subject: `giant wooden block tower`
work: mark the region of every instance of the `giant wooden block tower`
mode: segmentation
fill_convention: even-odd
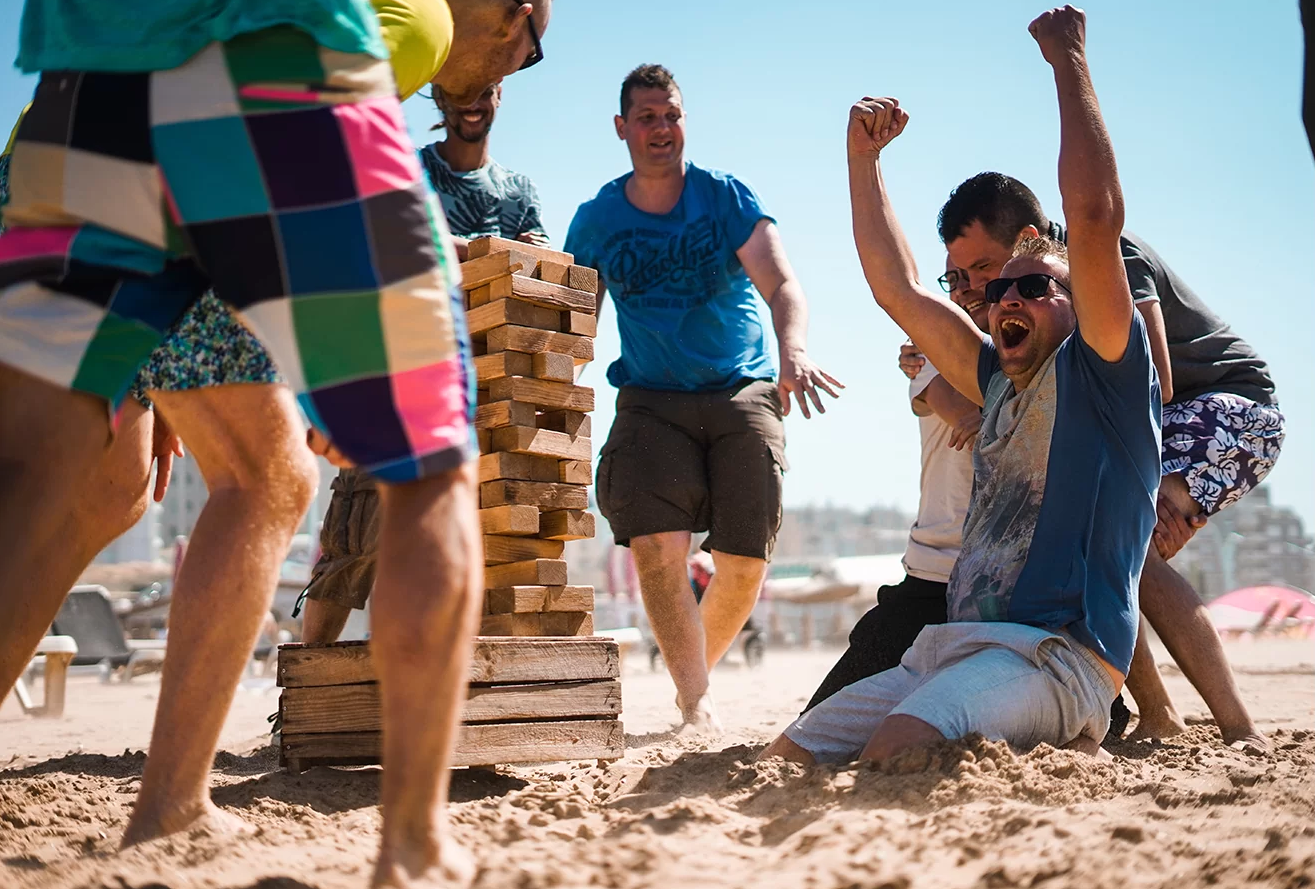
[[[587,511],[594,391],[575,385],[576,367],[592,359],[596,320],[597,273],[573,264],[571,255],[497,238],[472,240],[462,271],[478,389],[476,424],[479,446],[480,513],[486,569],[483,613],[454,765],[485,765],[619,757],[624,753],[617,643],[593,636],[593,587],[569,585],[564,542],[594,536],[594,517]],[[381,751],[379,693],[367,643],[351,642],[328,645],[288,645],[279,650],[281,760],[295,772],[311,765],[377,764]]]

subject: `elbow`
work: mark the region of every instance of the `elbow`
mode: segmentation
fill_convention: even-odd
[[[1122,234],[1125,216],[1122,197],[1116,192],[1075,200],[1064,200],[1063,207],[1066,223],[1071,230],[1085,232],[1118,235]]]
[[[1172,402],[1174,394],[1172,383],[1167,383],[1161,382],[1161,401],[1162,405],[1166,405]]]

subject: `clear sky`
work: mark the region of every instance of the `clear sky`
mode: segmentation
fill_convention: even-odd
[[[1053,81],[1025,27],[1044,5],[1016,0],[897,3],[668,0],[660,4],[558,0],[540,66],[508,79],[492,139],[499,161],[534,178],[543,200],[548,231],[559,245],[577,205],[630,166],[612,125],[620,80],[636,64],[659,61],[676,73],[689,112],[687,158],[730,171],[753,184],[780,225],[786,248],[811,301],[810,353],[849,388],[821,419],[788,418],[790,472],[785,483],[788,504],[917,506],[918,433],[894,359],[903,336],[870,299],[851,241],[843,136],[849,105],[864,94],[897,96],[913,116],[909,127],[882,160],[888,183],[927,282],[942,271],[943,251],[934,231],[935,214],[954,184],[981,170],[999,170],[1028,182],[1055,219],[1061,214],[1056,182],[1058,127]],[[1088,3],[1088,56],[1118,159],[1129,228],[1143,237],[1270,363],[1289,424],[1284,453],[1270,479],[1276,502],[1297,507],[1311,531],[1315,526],[1315,321],[1311,268],[1315,249],[1315,172],[1299,119],[1301,34],[1296,0],[1235,4],[1117,1]],[[602,370],[619,349],[613,314],[605,308],[594,365],[583,381],[600,389],[594,445],[600,446],[613,414]],[[0,115],[11,120],[29,96],[34,82],[9,68],[0,74]],[[418,96],[406,104],[413,137],[424,143],[437,114]],[[18,0],[4,0],[0,50],[14,56]]]

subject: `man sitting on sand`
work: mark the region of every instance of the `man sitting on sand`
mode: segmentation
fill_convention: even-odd
[[[864,99],[851,109],[848,142],[855,236],[864,271],[878,302],[924,351],[955,389],[984,405],[984,419],[974,456],[975,480],[961,548],[948,588],[950,624],[925,628],[897,668],[857,681],[795,721],[764,753],[806,763],[888,758],[908,748],[976,732],[1023,748],[1043,743],[1095,751],[1106,733],[1110,705],[1129,669],[1137,631],[1137,583],[1155,520],[1155,497],[1159,476],[1160,392],[1144,324],[1134,310],[1119,250],[1123,205],[1112,148],[1101,118],[1085,58],[1085,16],[1068,5],[1042,15],[1029,26],[1055,76],[1061,119],[1059,183],[1069,230],[1069,248],[1044,237],[1026,241],[986,289],[991,335],[987,342],[960,308],[920,287],[909,248],[891,211],[880,172],[879,154],[909,120],[895,99]]]

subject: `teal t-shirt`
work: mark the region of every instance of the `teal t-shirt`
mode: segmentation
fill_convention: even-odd
[[[226,41],[240,35],[280,25],[292,25],[311,34],[321,46],[346,53],[366,53],[380,59],[388,58],[375,13],[368,0],[154,0],[138,3],[127,0],[27,0],[22,15],[17,67],[28,73],[49,70],[144,72],[177,68],[210,43]]]
[[[609,367],[607,377],[612,386],[674,391],[714,391],[728,388],[742,379],[774,379],[776,369],[758,307],[760,300],[735,253],[748,241],[759,220],[772,219],[751,187],[730,174],[687,164],[684,188],[677,204],[668,214],[654,215],[635,208],[624,195],[629,173],[605,185],[595,198],[579,207],[569,229],[564,250],[574,255],[576,263],[598,269],[616,306],[621,345],[621,357]]]

